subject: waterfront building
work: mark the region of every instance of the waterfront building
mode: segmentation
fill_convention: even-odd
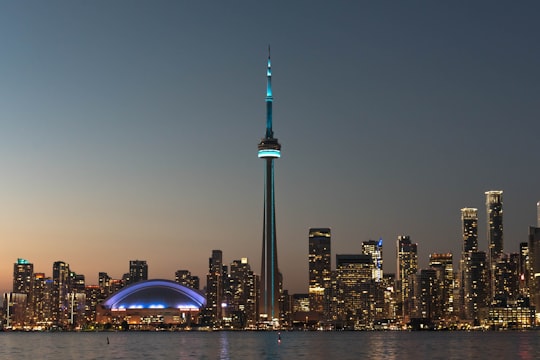
[[[499,257],[495,265],[494,272],[494,277],[498,279],[495,283],[496,287],[494,293],[493,304],[500,304],[504,305],[510,301],[517,299],[519,295],[519,253],[513,253],[511,254],[504,254]]]
[[[440,303],[436,305],[440,307],[440,314],[439,318],[449,320],[454,312],[454,298],[453,294],[454,288],[454,280],[453,257],[451,253],[433,253],[429,255],[429,267],[435,271],[438,286],[437,293]]]
[[[477,251],[475,252],[472,251],[464,253],[463,263],[462,286],[464,290],[463,295],[463,311],[462,318],[471,321],[476,325],[480,325],[480,310],[487,307],[489,302],[488,283],[489,285],[488,272],[488,266],[486,253]]]
[[[494,301],[497,295],[497,289],[502,286],[498,283],[502,280],[496,276],[497,272],[496,267],[498,261],[503,254],[503,203],[502,199],[503,191],[497,190],[485,192],[486,198],[487,224],[488,253],[489,271],[490,283],[489,281],[490,291],[490,300]]]
[[[45,273],[34,273],[33,290],[33,311],[34,317],[30,324],[45,328],[52,324],[52,306],[53,280],[49,277],[45,277]]]
[[[105,300],[101,298],[101,290],[99,285],[85,285],[85,296],[84,319],[85,324],[91,324],[95,322],[97,305],[103,300]]]
[[[537,227],[540,227],[540,201],[538,202],[537,203]]]
[[[70,302],[71,285],[70,282],[70,273],[69,264],[62,261],[56,261],[53,265],[53,272],[52,303],[51,308],[53,324],[58,326],[63,327],[69,324],[71,303]]]
[[[360,254],[338,254],[336,257],[336,281],[337,303],[336,315],[338,323],[343,327],[347,329],[356,329],[365,328],[372,322],[374,314],[369,314],[371,307],[368,303],[372,300],[371,295],[375,292],[371,289],[372,277],[371,265],[372,260],[370,255]]]
[[[412,289],[412,297],[410,300],[412,304],[411,309],[411,320],[414,318],[428,320],[421,323],[431,325],[436,321],[440,320],[442,316],[442,305],[439,282],[437,278],[437,271],[434,269],[422,269],[418,274],[409,275]]]
[[[280,314],[280,301],[282,293],[280,286],[281,275],[279,272],[277,255],[275,205],[274,178],[274,160],[280,157],[281,153],[281,145],[274,136],[272,125],[272,112],[273,96],[271,82],[271,61],[269,52],[267,64],[266,117],[266,130],[265,137],[258,143],[258,157],[264,159],[266,164],[265,173],[264,209],[263,222],[263,240],[261,266],[261,273],[259,311],[259,315],[263,321],[275,322],[279,322]]]
[[[247,258],[243,258],[238,260],[234,260],[230,265],[230,270],[226,280],[224,299],[225,306],[223,310],[224,316],[228,318],[229,326],[236,329],[242,329],[255,326],[257,319],[257,309],[256,276],[252,270]]]
[[[311,228],[309,231],[309,253],[308,257],[309,263],[309,286],[308,290],[309,296],[309,305],[310,311],[318,313],[324,317],[329,316],[331,283],[331,230],[328,228]]]
[[[5,323],[5,327],[9,329],[23,329],[26,323],[27,317],[27,309],[28,299],[27,294],[10,292],[8,293],[4,293],[3,300],[3,304]]]
[[[534,227],[529,227],[528,242],[531,271],[530,272],[530,293],[531,305],[537,307],[535,308],[540,309],[540,227]]]
[[[530,283],[531,267],[531,263],[529,253],[529,246],[528,242],[521,242],[519,246],[520,246],[519,255],[519,291],[522,296],[526,297],[530,297]]]
[[[222,315],[222,303],[224,291],[223,287],[224,279],[222,252],[221,250],[213,250],[211,259],[209,257],[209,270],[207,276],[206,298],[207,300],[207,313],[209,317],[208,322],[214,326],[219,325]]]
[[[410,237],[406,235],[398,236],[396,249],[397,255],[397,267],[396,280],[398,295],[398,305],[401,310],[401,316],[406,322],[406,318],[411,315],[411,304],[410,300],[412,295],[412,288],[410,285],[410,276],[416,274],[418,270],[418,265],[417,244],[411,242]]]
[[[34,279],[33,268],[33,264],[27,260],[19,258],[15,264],[14,262],[13,279],[13,293],[26,294],[26,307],[24,311],[24,316],[25,322],[29,322],[33,317],[33,283]]]

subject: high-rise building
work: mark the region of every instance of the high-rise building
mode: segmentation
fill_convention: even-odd
[[[404,318],[410,315],[412,305],[410,301],[413,289],[410,284],[410,276],[415,275],[418,270],[418,265],[417,244],[411,242],[410,237],[406,235],[403,235],[398,237],[396,245],[397,257],[396,288],[398,292],[398,306],[401,306],[401,314]]]
[[[382,238],[377,241],[373,240],[364,241],[362,244],[362,253],[370,255],[372,259],[372,279],[376,282],[380,282],[383,277],[383,242]]]
[[[33,282],[34,278],[33,271],[33,264],[28,261],[24,259],[19,258],[14,265],[13,282],[13,293],[26,294],[26,306],[24,316],[26,321],[30,320],[33,316]]]
[[[70,273],[69,264],[62,261],[58,261],[53,263],[53,277],[52,300],[51,310],[54,325],[65,326],[69,323],[71,306],[70,301],[70,294],[71,290],[70,281]]]
[[[531,305],[537,307],[535,308],[540,308],[540,227],[532,227],[532,225],[529,229],[529,253],[531,270],[530,273],[530,295]]]
[[[33,299],[34,307],[33,311],[34,315],[34,320],[31,322],[37,325],[45,325],[52,322],[52,306],[53,280],[49,277],[45,277],[45,273],[35,273],[34,278]]]
[[[454,285],[454,281],[453,258],[452,253],[433,253],[429,255],[429,265],[431,269],[435,269],[438,287],[437,295],[440,301],[439,307],[440,313],[438,314],[441,318],[448,319],[453,315],[454,305],[454,299],[453,295]]]
[[[524,297],[530,297],[530,284],[531,264],[529,254],[529,242],[520,242],[519,259],[519,284],[520,294]]]
[[[461,208],[462,232],[462,238],[463,242],[462,249],[463,252],[478,251],[478,210],[475,208]]]
[[[211,259],[209,257],[209,271],[207,275],[207,285],[206,289],[207,305],[207,309],[209,316],[209,321],[213,325],[217,325],[221,319],[222,312],[221,314],[223,295],[223,284],[224,280],[222,250],[213,250]]]
[[[411,308],[411,317],[419,319],[428,319],[427,323],[430,324],[440,319],[442,315],[439,287],[439,282],[437,276],[437,271],[434,269],[423,269],[417,274],[411,275],[411,286],[413,294],[411,298],[412,305]]]
[[[226,311],[231,322],[232,328],[241,329],[255,325],[257,320],[256,295],[256,276],[252,270],[247,258],[243,258],[238,260],[234,260],[230,265],[230,271],[227,278],[225,289],[226,307]]]
[[[148,266],[146,260],[131,260],[129,266],[129,279],[128,284],[132,284],[137,282],[142,281],[148,280]]]
[[[336,282],[337,302],[336,306],[337,320],[342,323],[343,327],[349,329],[356,329],[365,328],[373,320],[374,314],[370,314],[371,306],[374,292],[371,286],[375,283],[371,280],[372,274],[371,264],[372,260],[370,255],[362,254],[348,254],[342,255],[338,254],[336,257]]]
[[[274,183],[274,159],[279,158],[281,151],[281,146],[278,141],[274,136],[272,126],[272,108],[273,98],[271,82],[271,62],[269,53],[267,65],[266,119],[266,133],[264,138],[258,143],[258,157],[264,159],[266,164],[265,188],[263,226],[263,244],[262,249],[261,272],[259,311],[261,318],[271,321],[280,317],[279,306],[281,296],[280,281],[280,275],[278,267],[277,253],[276,234],[275,204]]]
[[[488,267],[486,252],[477,252],[471,251],[464,253],[462,283],[463,292],[462,299],[464,305],[463,308],[462,318],[469,320],[473,320],[475,325],[479,325],[479,315],[480,309],[487,307],[489,302],[488,289],[489,282],[488,277]]]
[[[540,201],[538,202],[537,203],[537,227],[540,227]]]
[[[486,198],[487,224],[487,234],[489,250],[488,254],[490,287],[490,293],[491,301],[494,301],[498,291],[502,285],[498,283],[502,281],[497,275],[501,273],[496,268],[498,262],[503,254],[503,206],[502,197],[503,191],[494,190],[485,192]]]
[[[330,303],[331,271],[331,230],[328,228],[311,228],[309,231],[309,286],[308,290],[310,311],[316,312],[322,315],[328,315]]]

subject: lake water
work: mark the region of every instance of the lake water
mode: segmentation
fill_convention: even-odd
[[[281,343],[276,332],[182,332],[170,333],[166,332],[68,333],[0,333],[0,359],[130,359],[314,359],[383,359],[387,360],[428,359],[540,359],[540,331],[519,332],[509,331],[507,332],[281,332]]]

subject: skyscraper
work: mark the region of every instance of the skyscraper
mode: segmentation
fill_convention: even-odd
[[[540,201],[538,202],[537,203],[537,227],[540,227]]]
[[[536,276],[540,273],[540,227],[534,227],[529,227],[528,242],[530,262],[530,291],[531,305],[535,306],[540,309],[540,276]]]
[[[33,285],[33,264],[28,261],[24,259],[19,258],[14,265],[13,282],[13,293],[22,293],[27,294],[30,301]]]
[[[486,305],[487,297],[487,274],[486,253],[478,251],[478,210],[475,208],[461,208],[462,232],[462,253],[460,263],[460,280],[461,286],[460,291],[461,315],[464,319],[473,320],[478,320],[478,310]]]
[[[396,248],[397,252],[397,269],[396,276],[397,290],[399,294],[398,302],[401,304],[402,316],[404,317],[410,315],[410,304],[409,299],[411,298],[412,290],[410,282],[410,276],[415,275],[418,269],[417,243],[412,243],[409,236],[399,236],[397,240],[397,244]]]
[[[489,250],[489,260],[493,265],[503,252],[503,218],[502,197],[503,191],[485,191],[486,197],[487,223],[487,231]]]
[[[264,138],[258,143],[258,157],[264,159],[266,163],[266,167],[263,226],[263,240],[261,270],[261,283],[259,307],[259,313],[261,317],[271,321],[279,318],[279,303],[281,292],[280,285],[280,276],[278,268],[277,254],[275,212],[274,179],[274,159],[279,158],[280,154],[281,146],[278,141],[274,136],[272,126],[272,107],[273,99],[271,83],[271,67],[270,52],[269,52],[267,64],[267,82],[266,105],[266,133]]]
[[[463,242],[462,249],[463,252],[478,251],[478,233],[477,229],[478,223],[478,210],[475,208],[461,208],[462,232],[462,238]]]
[[[453,265],[453,258],[452,253],[433,253],[429,255],[429,264],[430,268],[436,271],[436,277],[438,281],[438,295],[440,302],[440,315],[446,319],[450,319],[450,317],[453,313],[454,300],[453,293],[454,276]]]
[[[503,253],[503,218],[502,197],[503,191],[485,191],[486,199],[487,223],[488,250],[489,278],[491,301],[495,298],[497,290],[495,289],[500,288],[499,282],[501,279],[496,276],[497,272],[496,269],[497,263]]]
[[[309,290],[308,288],[310,306],[310,310],[323,314],[328,314],[330,302],[331,272],[331,230],[328,228],[311,228],[309,231]]]
[[[221,309],[223,297],[223,281],[224,276],[223,271],[223,259],[221,250],[213,250],[211,259],[209,257],[209,271],[207,275],[207,286],[206,291],[207,303],[207,307],[210,317],[209,321],[214,325],[217,325],[221,319]]]
[[[56,261],[53,265],[53,277],[52,300],[52,304],[51,309],[53,321],[56,325],[63,326],[68,324],[70,313],[70,306],[69,295],[71,291],[70,280],[70,271],[69,264],[62,261]]]
[[[382,238],[377,241],[373,240],[364,241],[362,244],[362,253],[365,254],[370,255],[372,259],[372,279],[376,282],[382,281],[383,275],[383,242]]]

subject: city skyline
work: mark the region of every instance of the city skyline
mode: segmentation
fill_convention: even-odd
[[[363,241],[384,238],[385,272],[396,272],[392,246],[399,235],[408,235],[418,246],[419,269],[427,267],[428,253],[453,252],[455,266],[462,247],[460,208],[478,208],[478,249],[488,251],[484,192],[504,190],[504,252],[518,252],[518,244],[527,239],[528,226],[536,224],[540,173],[535,145],[539,131],[540,51],[536,45],[538,4],[529,0],[521,3],[477,2],[472,4],[374,3],[275,2],[272,7],[246,2],[239,6],[153,2],[46,2],[4,2],[0,14],[0,35],[5,48],[0,63],[0,162],[3,168],[0,233],[4,246],[0,256],[0,290],[10,290],[12,267],[19,257],[31,261],[35,270],[51,275],[53,262],[64,261],[94,285],[100,270],[120,279],[130,258],[148,260],[150,278],[174,278],[175,270],[188,269],[202,279],[207,272],[206,260],[213,249],[222,249],[225,263],[245,257],[259,270],[261,222],[261,165],[252,149],[260,139],[260,126],[265,117],[262,74],[268,43],[272,44],[276,82],[275,116],[279,121],[279,139],[288,145],[275,177],[280,266],[285,286],[291,293],[308,292],[307,229],[319,227],[332,228],[332,254],[360,254]]]

